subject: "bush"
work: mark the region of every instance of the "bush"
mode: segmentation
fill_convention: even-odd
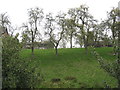
[[[35,87],[36,83],[40,82],[38,83],[40,83],[41,78],[40,77],[40,73],[35,73],[35,67],[29,68],[28,66],[29,62],[28,61],[20,60],[19,53],[21,49],[21,45],[18,40],[17,38],[12,38],[14,37],[6,36],[8,37],[3,37],[2,42],[3,40],[2,53],[2,76],[3,80],[2,85],[3,88],[31,88]]]
[[[103,68],[107,73],[108,71],[108,74],[117,79],[118,83],[118,88],[120,88],[120,63],[119,58],[111,63],[107,62],[105,62],[103,58],[95,51],[95,47],[94,49],[94,55],[95,55],[97,59],[100,64],[101,68]],[[110,86],[106,84],[105,88],[106,87],[110,87]]]
[[[13,72],[14,72],[13,68],[14,70],[16,66],[17,59],[19,59],[19,52],[21,48],[20,47],[19,41],[15,38],[8,36],[7,37],[3,37],[2,40],[3,44],[2,49],[2,72],[3,84],[2,84],[4,89],[4,87],[15,87],[15,85],[16,77],[15,77]]]

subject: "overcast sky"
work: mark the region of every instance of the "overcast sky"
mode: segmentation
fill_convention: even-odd
[[[85,4],[89,6],[90,12],[96,19],[101,20],[101,18],[106,18],[106,12],[111,10],[113,6],[114,7],[117,7],[120,0],[0,0],[0,13],[7,12],[10,18],[10,19],[14,25],[20,26],[21,24],[27,20],[27,9],[32,8],[37,6],[38,7],[43,8],[45,13],[51,12],[55,13],[60,11],[60,10],[65,12],[66,11],[70,8],[78,7],[82,4]]]

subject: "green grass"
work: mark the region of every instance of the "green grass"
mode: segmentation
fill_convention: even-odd
[[[96,87],[94,88],[100,87],[104,87],[104,81],[105,81],[112,87],[116,87],[117,85],[116,79],[108,75],[104,70],[100,68],[100,66],[98,62],[94,56],[90,51],[90,49],[88,55],[85,54],[85,52],[84,48],[74,48],[72,49],[59,49],[58,52],[59,53],[58,56],[55,56],[55,52],[54,49],[39,50],[35,50],[35,56],[33,60],[29,64],[30,67],[35,66],[36,68],[36,72],[40,72],[42,73],[45,80],[44,84],[40,85],[37,85],[37,87],[48,87],[46,88],[53,87],[70,87],[71,84],[71,87],[76,87],[74,88],[83,87]],[[116,60],[116,57],[112,55],[112,48],[96,48],[97,52],[106,60],[110,62],[111,62],[114,60]],[[22,50],[20,55],[22,60],[26,60],[26,62],[30,59],[31,55],[31,50]],[[55,79],[53,78],[60,78],[61,80],[61,81],[57,86],[52,84],[51,86],[51,79]],[[74,77],[77,79],[74,83],[69,80],[70,81],[65,80],[65,77]]]

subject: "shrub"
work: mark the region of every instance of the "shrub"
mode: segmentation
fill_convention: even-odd
[[[119,58],[111,63],[107,62],[105,62],[103,58],[95,51],[95,47],[94,49],[94,55],[95,55],[97,59],[100,64],[101,68],[103,68],[107,73],[108,71],[108,74],[117,79],[118,83],[118,88],[120,88],[120,63]],[[110,86],[106,84],[105,88],[106,87],[110,87]]]
[[[3,44],[2,49],[2,71],[3,85],[2,83],[3,87],[3,88],[8,87],[15,87],[16,76],[15,78],[14,74],[14,72],[13,74],[17,61],[17,60],[19,57],[19,52],[21,48],[20,47],[19,41],[15,38],[8,36],[4,37],[2,39]]]
[[[35,67],[30,68],[28,67],[29,63],[28,61],[22,60],[20,59],[19,54],[19,53],[21,49],[21,45],[18,40],[17,38],[9,37],[11,36],[7,36],[2,38],[3,43],[2,50],[2,76],[3,80],[2,85],[3,88],[31,88],[35,87],[36,83],[40,83],[41,81],[40,75],[39,71],[38,73],[35,73]]]

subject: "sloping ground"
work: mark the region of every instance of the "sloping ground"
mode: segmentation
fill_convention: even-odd
[[[115,78],[114,78],[110,76],[102,69],[101,69],[99,64],[94,56],[91,52],[91,48],[89,51],[88,55],[85,54],[85,52],[84,48],[74,48],[72,49],[59,49],[58,52],[59,53],[58,56],[55,56],[55,52],[53,49],[39,50],[35,50],[35,56],[33,60],[29,63],[30,67],[34,66],[34,64],[36,68],[36,72],[41,72],[45,80],[42,85],[37,85],[37,87],[48,87],[46,88],[53,87],[76,87],[74,88],[81,87],[95,87],[95,88],[99,87],[103,87],[105,86],[104,81],[105,81],[112,87],[113,87],[117,86]],[[97,52],[106,60],[110,62],[111,62],[116,59],[115,56],[112,55],[112,48],[96,48]],[[31,56],[31,50],[22,50],[21,55],[21,57],[22,59],[28,61]]]

